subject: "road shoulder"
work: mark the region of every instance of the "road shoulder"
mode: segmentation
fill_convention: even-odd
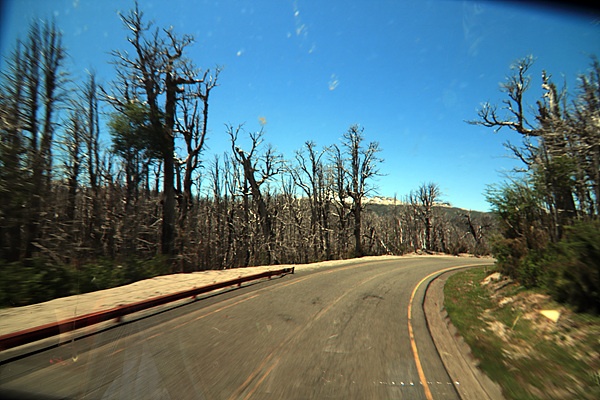
[[[477,362],[472,356],[469,348],[450,321],[444,306],[444,297],[443,288],[447,279],[453,272],[448,272],[432,280],[428,286],[423,306],[429,330],[442,361],[460,396],[463,400],[504,399],[499,385],[489,379],[477,366]]]

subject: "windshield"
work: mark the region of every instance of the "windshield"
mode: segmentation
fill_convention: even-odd
[[[172,1],[14,0],[0,3],[0,308],[0,336],[181,291],[190,299],[200,295],[185,291],[238,278],[244,280],[217,288],[221,292],[258,273],[264,279],[294,273],[291,266],[372,256],[391,257],[411,255],[495,257],[506,276],[533,287],[558,285],[563,279],[530,266],[539,262],[566,265],[542,255],[569,239],[572,225],[597,221],[600,210],[598,118],[600,19],[597,8],[559,2],[433,1],[176,0]],[[363,287],[373,280],[382,285],[357,297],[374,303],[385,298],[387,270],[383,267],[371,276],[357,276],[347,285]],[[396,301],[410,304],[424,279],[434,273],[416,261],[406,261],[414,272]],[[329,304],[311,291],[311,305],[326,303],[298,332],[308,332],[331,308],[353,296],[332,290]],[[293,311],[279,310],[277,323],[267,322],[248,336],[250,349],[259,336],[280,324],[291,330]],[[548,290],[556,299],[592,305],[563,287]],[[242,379],[232,397],[253,396],[248,384]],[[25,353],[0,360],[7,372],[15,357],[28,359]],[[436,263],[437,272],[456,265],[445,259]],[[580,282],[594,281],[592,270],[573,280]],[[184,273],[204,273],[197,281],[185,281]],[[346,354],[346,347],[323,346],[336,354]],[[249,376],[263,384],[271,373]],[[220,350],[218,339],[207,334],[205,339]],[[276,371],[275,355],[263,359]],[[105,291],[127,287],[115,298]],[[279,305],[297,305],[296,301],[273,300]],[[215,318],[227,305],[207,314]],[[160,368],[145,376],[161,376]],[[51,303],[66,298],[72,303]]]

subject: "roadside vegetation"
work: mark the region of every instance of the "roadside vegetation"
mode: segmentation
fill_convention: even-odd
[[[594,56],[587,72],[580,75],[574,92],[558,88],[545,70],[541,72],[541,96],[534,106],[525,103],[533,80],[529,74],[534,62],[533,56],[516,61],[511,68],[512,73],[500,86],[506,97],[501,107],[485,103],[479,112],[479,119],[469,122],[491,128],[496,132],[503,129],[520,134],[521,144],[506,143],[507,150],[522,163],[503,184],[490,186],[486,194],[498,222],[498,235],[492,239],[492,253],[496,260],[495,282],[482,270],[473,270],[451,276],[445,287],[445,305],[451,320],[470,347],[482,370],[502,387],[505,396],[510,399],[600,399],[600,228],[600,64]]]
[[[446,283],[444,291],[446,309],[453,324],[469,346],[482,371],[501,386],[504,396],[510,400],[551,399],[598,399],[600,395],[600,317],[586,313],[578,313],[553,301],[549,296],[534,289],[527,289],[509,278],[505,277],[482,286],[488,272],[478,268],[452,275]],[[541,314],[541,310],[559,311],[558,321],[554,322]]]
[[[532,56],[517,61],[511,68],[512,73],[500,87],[506,96],[502,108],[485,103],[479,112],[479,119],[470,123],[492,128],[496,132],[502,129],[509,129],[519,134],[522,140],[521,144],[506,143],[506,147],[522,164],[505,183],[488,187],[487,197],[497,218],[499,234],[493,241],[492,252],[496,258],[499,271],[528,288],[537,288],[549,294],[556,300],[572,306],[577,310],[600,314],[600,63],[594,56],[587,72],[580,75],[574,92],[568,92],[566,87],[559,89],[545,70],[541,74],[542,95],[534,107],[525,102],[532,82],[529,72],[535,62]]]
[[[43,302],[58,298],[121,286],[141,280],[151,278],[169,273],[170,268],[168,263],[161,256],[156,258],[143,261],[134,259],[126,260],[118,264],[113,260],[99,260],[81,265],[76,267],[69,265],[46,261],[40,258],[27,263],[0,263],[0,306],[21,306]]]

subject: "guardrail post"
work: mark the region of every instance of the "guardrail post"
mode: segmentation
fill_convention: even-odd
[[[124,315],[119,315],[115,318],[115,322],[118,323],[122,322],[123,316]],[[122,309],[124,306],[123,304],[119,304],[117,307],[118,309]]]

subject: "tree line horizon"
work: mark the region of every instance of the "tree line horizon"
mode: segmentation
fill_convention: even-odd
[[[242,125],[226,125],[225,130],[231,145],[230,151],[207,160],[204,153],[211,91],[218,90],[221,68],[201,69],[185,55],[194,38],[149,23],[136,2],[134,8],[120,15],[125,29],[124,48],[111,51],[116,76],[106,85],[99,84],[93,72],[82,82],[69,81],[60,31],[53,22],[32,21],[27,37],[17,41],[0,79],[0,166],[0,258],[4,264],[17,263],[24,266],[63,265],[76,269],[99,260],[148,260],[161,256],[171,273],[265,264],[302,263],[367,255],[400,254],[420,250],[431,252],[488,254],[488,235],[495,223],[481,213],[447,214],[435,208],[442,194],[437,183],[424,183],[385,212],[375,212],[366,206],[365,199],[376,192],[375,178],[380,175],[380,147],[376,141],[367,142],[364,127],[350,124],[340,142],[320,147],[310,139],[288,160],[265,141],[265,131],[246,131]],[[110,110],[106,127],[100,125],[102,106]],[[100,136],[110,134],[110,147],[102,145]]]

